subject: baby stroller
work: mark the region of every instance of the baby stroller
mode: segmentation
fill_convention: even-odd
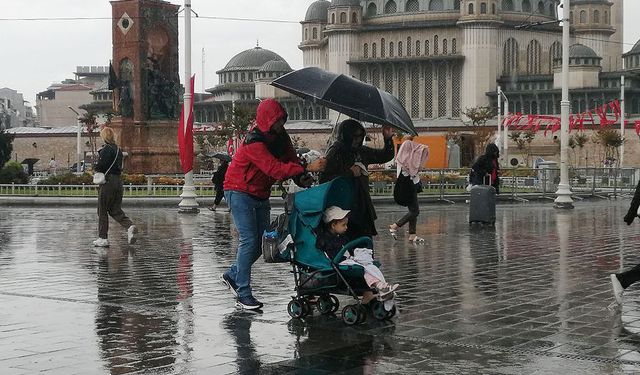
[[[355,186],[350,179],[338,178],[330,182],[296,193],[286,208],[289,220],[288,227],[293,243],[288,248],[288,254],[284,255],[292,263],[296,294],[288,304],[288,313],[292,318],[301,319],[311,313],[314,306],[322,314],[332,314],[339,309],[339,301],[335,295],[348,295],[353,297],[355,302],[342,308],[342,320],[349,325],[362,323],[367,319],[368,308],[359,300],[364,291],[371,290],[364,281],[364,268],[359,265],[338,265],[346,251],[358,248],[373,248],[372,238],[361,237],[350,242],[332,259],[316,247],[316,236],[314,230],[320,225],[324,211],[327,207],[336,206],[346,209],[351,209]],[[374,318],[378,320],[387,320],[395,316],[396,310],[393,301],[385,303],[376,299],[368,304]]]

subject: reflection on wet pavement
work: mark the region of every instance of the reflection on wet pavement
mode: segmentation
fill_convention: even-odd
[[[135,246],[126,245],[126,234],[115,225],[110,234],[111,248],[101,251],[91,247],[97,221],[93,209],[39,209],[3,207],[0,213],[0,374],[31,374],[41,371],[53,374],[350,374],[501,373],[505,374],[586,373],[640,372],[640,285],[629,288],[623,308],[607,309],[613,300],[607,274],[639,263],[640,225],[627,226],[621,221],[629,201],[582,203],[573,212],[563,213],[542,205],[499,206],[496,228],[468,227],[465,205],[423,207],[418,231],[427,241],[419,246],[408,243],[404,233],[397,242],[384,233],[376,239],[376,254],[388,279],[400,283],[398,316],[391,322],[369,321],[361,326],[347,327],[338,318],[315,315],[303,321],[290,320],[285,308],[292,294],[293,282],[288,265],[257,263],[253,273],[256,294],[266,305],[262,314],[235,310],[232,297],[216,278],[233,259],[237,237],[227,213],[202,213],[197,216],[181,216],[167,209],[143,209],[130,212],[144,234]],[[378,227],[383,228],[403,213],[380,208]]]

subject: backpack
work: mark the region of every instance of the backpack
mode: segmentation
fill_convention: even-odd
[[[410,177],[400,173],[396,181],[393,192],[394,200],[398,205],[403,206],[408,206],[413,203],[416,198],[416,186]]]
[[[274,263],[287,262],[290,254],[289,244],[284,245],[284,248],[281,248],[288,235],[289,214],[285,213],[282,213],[273,220],[263,234],[262,243],[263,259],[268,263]]]

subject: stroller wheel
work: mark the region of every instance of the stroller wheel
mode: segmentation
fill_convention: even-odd
[[[305,300],[299,299],[292,299],[287,306],[287,310],[290,316],[295,319],[300,319],[306,316],[309,312],[309,307]]]
[[[331,312],[334,313],[339,309],[339,302],[338,298],[334,295],[329,295],[330,300],[331,298],[332,303],[332,307]]]
[[[318,298],[316,305],[317,309],[321,314],[326,315],[330,314],[336,311],[334,309],[335,306],[333,301],[330,297],[329,295],[323,295]]]
[[[343,308],[342,313],[342,318],[344,323],[348,325],[354,325],[359,323],[361,319],[360,317],[361,313],[359,307],[358,309],[358,305],[348,305]]]
[[[360,324],[366,322],[367,318],[367,309],[365,305],[359,304],[358,307],[359,313],[358,320],[358,324]]]
[[[375,301],[371,301],[370,305],[372,314],[375,319],[381,321],[387,319],[390,312],[387,312],[384,307],[384,303],[378,300],[373,300]]]

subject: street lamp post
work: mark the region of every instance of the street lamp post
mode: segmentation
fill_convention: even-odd
[[[563,5],[563,18],[562,16],[563,29],[562,46],[563,44],[562,65],[562,89],[561,112],[561,151],[560,174],[560,182],[556,194],[555,207],[565,209],[573,209],[573,203],[568,170],[568,153],[570,104],[569,99],[569,60],[570,38],[570,0],[564,0]]]
[[[77,147],[76,152],[77,150],[76,167],[76,171],[77,173],[81,173],[81,134],[82,128],[80,119],[80,115],[75,109],[68,105],[68,109],[75,113],[77,117],[77,134],[76,139]]]

